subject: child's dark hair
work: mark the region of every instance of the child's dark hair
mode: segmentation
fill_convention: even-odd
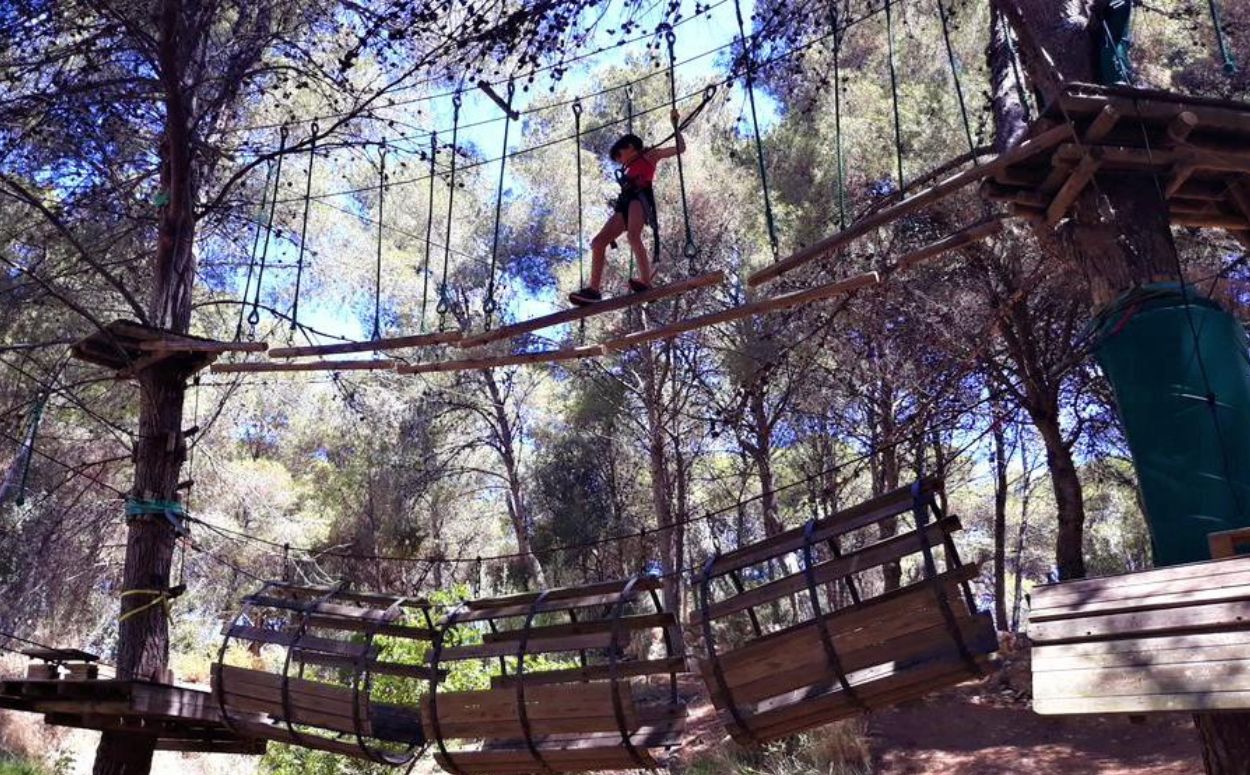
[[[629,147],[640,153],[644,150],[644,144],[640,137],[634,134],[630,133],[622,136],[612,145],[609,154],[609,158],[616,161],[622,150]]]

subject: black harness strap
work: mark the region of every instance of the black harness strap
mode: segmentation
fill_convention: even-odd
[[[813,619],[818,631],[828,664],[849,701],[855,706],[863,710],[868,710],[867,706],[849,682],[833,642],[832,636],[822,610],[818,596],[812,551],[815,520],[809,520],[804,527],[803,557],[805,578],[813,611]]]
[[[912,486],[913,512],[916,532],[920,545],[924,563],[925,575],[933,588],[943,620],[950,636],[954,642],[960,657],[974,675],[982,675],[983,671],[976,661],[963,637],[944,585],[938,577],[937,569],[932,550],[925,534],[929,516],[928,509],[929,496],[924,495],[922,481],[917,481]]]

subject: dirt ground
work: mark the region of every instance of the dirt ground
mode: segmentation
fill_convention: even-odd
[[[1026,707],[988,701],[962,687],[954,692],[933,696],[923,701],[874,713],[868,724],[875,772],[881,775],[1086,775],[1196,775],[1203,771],[1199,746],[1190,718],[1184,715],[1155,716],[1139,724],[1120,716],[1041,717]]]

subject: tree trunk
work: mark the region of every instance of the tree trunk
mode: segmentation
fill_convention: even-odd
[[[649,347],[644,351],[642,368],[644,401],[645,405],[648,463],[652,505],[656,515],[656,522],[661,534],[661,541],[665,573],[680,566],[680,559],[673,563],[674,542],[671,528],[673,524],[672,489],[665,446],[664,414],[662,410],[663,392],[662,381],[656,374],[656,355],[654,349]],[[675,585],[665,584],[665,606],[679,607]],[[645,563],[649,560],[644,556],[639,559]]]
[[[1194,719],[1203,747],[1203,758],[1206,772],[1215,775],[1250,775],[1250,757],[1246,756],[1250,748],[1250,713],[1244,712],[1195,714]]]
[[[1043,439],[1047,452],[1047,464],[1056,503],[1058,528],[1056,542],[1056,566],[1060,580],[1081,579],[1086,573],[1083,552],[1084,509],[1082,488],[1072,455],[1062,436],[1056,414],[1047,412],[1039,416],[1035,415],[1033,421]]]
[[[993,576],[995,605],[995,619],[1000,631],[1010,631],[1010,625],[1007,612],[1006,589],[1006,517],[1008,494],[1008,464],[1002,413],[996,402],[993,402],[992,435],[993,435],[995,467]]]
[[[492,371],[488,369],[481,373],[487,388],[496,425],[497,449],[504,467],[508,490],[507,508],[517,541],[517,551],[521,556],[532,581],[541,589],[547,586],[543,567],[532,551],[529,533],[530,529],[516,454],[516,432],[508,416],[506,402]]]
[[[183,24],[181,0],[164,0],[160,8],[158,58],[165,109],[165,129],[161,149],[161,183],[169,198],[160,216],[148,315],[150,323],[182,333],[189,330],[194,273],[195,189],[192,167],[193,140],[183,74]],[[174,501],[187,446],[182,431],[187,372],[156,364],[139,372],[139,431],[135,452],[135,481],[131,496],[139,499]],[[163,516],[145,515],[129,519],[122,590],[168,590],[176,535],[173,526]],[[117,673],[121,679],[162,680],[168,660],[168,624],[164,605],[154,604],[120,622]],[[101,736],[94,767],[94,775],[145,775],[150,771],[155,742],[153,737],[107,732]],[[136,594],[122,597],[121,615],[153,602],[152,595]]]

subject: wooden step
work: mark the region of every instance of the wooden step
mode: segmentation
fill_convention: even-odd
[[[527,672],[524,677],[526,686],[609,680],[612,675],[612,669],[606,664],[533,672]],[[645,660],[623,660],[616,664],[616,675],[621,678],[635,676],[686,672],[688,668],[685,657],[674,657],[665,659]],[[516,675],[496,675],[491,678],[491,688],[504,688],[515,687]]]

